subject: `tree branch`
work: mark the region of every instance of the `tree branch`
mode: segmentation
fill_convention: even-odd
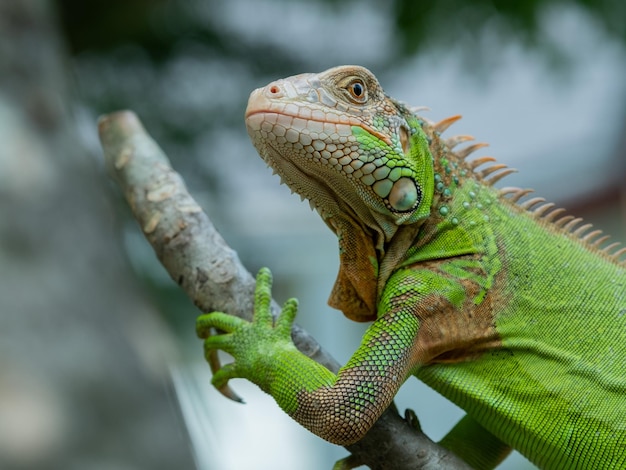
[[[99,131],[107,169],[120,187],[145,236],[154,249],[157,256],[172,278],[187,294],[202,312],[221,311],[250,320],[253,310],[254,279],[241,263],[236,253],[227,245],[207,216],[188,192],[180,175],[173,170],[165,154],[146,132],[133,112],[123,111],[103,116],[99,121]],[[374,469],[465,469],[470,468],[453,454],[437,445],[401,418],[391,406],[361,442],[346,447],[353,455],[346,464],[365,464]],[[302,327],[294,326],[292,336],[297,349],[335,372],[340,366]],[[274,301],[272,307],[275,314],[280,310]]]

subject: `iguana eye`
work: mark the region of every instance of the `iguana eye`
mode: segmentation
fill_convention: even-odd
[[[351,97],[355,102],[360,103],[364,103],[367,99],[366,87],[361,79],[356,79],[348,84],[347,89]]]
[[[415,183],[410,178],[404,177],[394,183],[389,195],[388,198],[389,203],[393,209],[400,212],[404,212],[413,209],[418,204],[421,197],[420,192]]]

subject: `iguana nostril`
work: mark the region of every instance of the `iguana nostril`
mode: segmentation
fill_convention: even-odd
[[[282,91],[280,87],[276,84],[271,84],[273,85],[268,86],[267,90],[272,97],[278,97],[282,96]]]

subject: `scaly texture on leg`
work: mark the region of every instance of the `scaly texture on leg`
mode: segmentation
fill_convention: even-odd
[[[237,377],[246,378],[274,397],[280,407],[297,421],[319,436],[334,443],[345,445],[359,440],[380,416],[410,372],[410,357],[418,326],[417,318],[407,310],[393,312],[378,320],[369,328],[360,347],[346,366],[336,375],[298,351],[291,341],[290,331],[297,307],[295,300],[289,300],[275,322],[270,313],[271,277],[269,270],[262,268],[257,277],[254,320],[250,322],[218,312],[199,316],[197,323],[198,336],[205,339],[204,347],[207,357],[217,348],[232,355],[236,361],[221,368],[213,377],[213,384],[219,388],[225,386],[229,379]],[[217,336],[210,334],[213,328],[226,332]]]

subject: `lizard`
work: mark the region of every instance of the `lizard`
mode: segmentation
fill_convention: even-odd
[[[213,385],[224,392],[230,378],[246,378],[271,395],[285,412],[316,435],[335,444],[346,445],[359,441],[391,402],[407,377],[415,376],[460,407],[467,413],[440,442],[476,469],[495,468],[514,448],[542,469],[626,469],[626,264],[619,243],[606,244],[607,236],[540,197],[525,197],[532,191],[514,187],[496,188],[493,184],[514,170],[488,156],[470,160],[466,157],[485,145],[463,135],[443,139],[442,134],[459,116],[432,123],[410,107],[386,94],[374,74],[360,66],[339,66],[317,74],[308,73],[277,80],[251,93],[245,115],[247,131],[258,153],[292,190],[307,199],[338,238],[340,266],[328,303],[352,320],[371,322],[352,358],[335,374],[295,349],[289,333],[297,311],[297,301],[289,298],[276,320],[270,315],[271,273],[266,267],[258,271],[252,322],[214,311],[198,317],[196,329],[210,363],[219,349],[230,353],[235,361],[222,367],[214,363]]]

